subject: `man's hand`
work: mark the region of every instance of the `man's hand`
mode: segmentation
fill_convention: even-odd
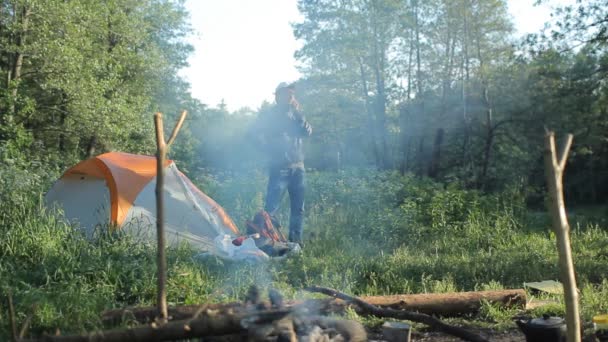
[[[299,103],[295,98],[296,97],[291,97],[290,101],[289,103],[292,109],[298,112],[302,111],[301,106]]]

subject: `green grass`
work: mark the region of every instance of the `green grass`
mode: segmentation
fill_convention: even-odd
[[[525,282],[559,278],[554,234],[550,233],[550,223],[545,214],[528,212],[524,204],[524,197],[518,191],[488,195],[400,175],[364,170],[333,173],[309,173],[305,230],[306,245],[303,253],[285,260],[256,265],[194,258],[195,252],[185,245],[169,250],[168,300],[172,305],[239,300],[251,284],[276,287],[289,298],[308,296],[301,288],[310,285],[328,286],[355,295],[460,291],[508,288],[521,288]],[[136,305],[154,305],[156,284],[155,245],[133,241],[127,236],[100,234],[90,242],[40,206],[40,199],[35,190],[43,186],[43,182],[33,182],[30,187],[1,195],[14,200],[0,202],[0,322],[8,322],[6,302],[7,292],[12,292],[19,323],[34,311],[31,333],[54,332],[57,328],[64,332],[79,332],[103,327],[98,314],[103,310]],[[579,211],[572,225],[572,246],[581,296],[582,315],[585,320],[598,313],[608,311],[608,230],[597,209],[587,217]],[[225,175],[195,179],[207,193],[224,206],[239,226],[262,207],[266,179],[261,172],[235,177]],[[513,310],[505,310],[486,303],[477,319],[478,324],[512,328]],[[8,337],[8,325],[0,326],[0,341]],[[563,314],[563,302],[554,307],[543,309]],[[287,222],[288,212],[284,209],[280,214],[281,222]],[[378,324],[376,320],[363,320],[370,325]]]

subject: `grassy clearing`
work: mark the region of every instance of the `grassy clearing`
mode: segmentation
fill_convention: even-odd
[[[335,173],[308,173],[306,246],[302,254],[283,261],[275,261],[262,265],[239,264],[213,259],[201,261],[187,245],[169,251],[168,299],[171,305],[239,300],[251,284],[277,287],[291,299],[303,296],[302,287],[313,284],[331,287],[356,295],[458,291],[521,287],[523,282],[558,279],[557,256],[554,238],[545,215],[528,211],[520,191],[488,195],[398,175],[359,170]],[[40,197],[34,190],[44,185],[41,180],[19,191],[11,200],[0,202],[0,322],[8,322],[5,301],[8,290],[13,293],[20,323],[36,307],[31,331],[35,333],[56,330],[78,332],[101,327],[99,313],[106,309],[136,305],[152,305],[155,299],[155,251],[153,245],[133,242],[128,236],[99,235],[91,242],[40,207]],[[588,321],[593,314],[608,311],[608,230],[598,210],[593,210],[594,216],[577,213],[572,236],[584,319]],[[263,174],[253,173],[238,177],[220,176],[197,179],[200,186],[226,208],[240,226],[262,206],[265,179]],[[507,327],[512,326],[511,318],[516,312],[499,309],[487,304],[476,319],[482,324]],[[0,339],[7,338],[8,328],[5,324],[0,327]],[[564,305],[543,309],[561,314]],[[287,222],[287,210],[281,213],[282,222]]]

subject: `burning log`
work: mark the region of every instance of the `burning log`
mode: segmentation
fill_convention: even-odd
[[[417,322],[425,324],[445,333],[455,336],[467,341],[478,342],[487,342],[486,339],[465,329],[447,324],[436,318],[425,314],[402,310],[384,309],[370,304],[358,298],[349,296],[336,290],[322,287],[314,286],[306,288],[306,291],[322,293],[332,297],[341,299],[345,301],[354,303],[361,308],[364,313],[379,317],[386,317]]]

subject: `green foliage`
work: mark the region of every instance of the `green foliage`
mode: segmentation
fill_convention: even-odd
[[[183,37],[189,30],[182,1],[128,1],[116,0],[100,2],[80,1],[38,1],[4,0],[0,6],[0,39],[5,42],[0,52],[0,73],[9,83],[0,82],[0,122],[25,128],[44,149],[56,150],[69,158],[80,158],[93,148],[100,152],[117,149],[133,152],[150,152],[154,149],[152,115],[154,110],[161,109],[173,113],[181,111],[189,99],[186,85],[177,78],[177,70],[183,66],[192,48],[183,42]],[[18,74],[12,69],[21,54],[23,61],[22,68]],[[0,141],[13,139],[0,131]],[[178,96],[171,96],[171,92],[182,93]]]
[[[482,288],[519,287],[524,281],[558,278],[557,259],[554,238],[547,219],[527,210],[524,196],[515,191],[489,195],[452,186],[445,188],[436,183],[395,174],[377,174],[372,171],[346,171],[327,174],[308,173],[308,188],[313,190],[307,194],[307,233],[310,239],[304,255],[288,261],[292,268],[285,278],[298,285],[323,284],[358,293],[390,293],[415,292],[446,289],[473,290]],[[596,283],[605,277],[608,271],[601,263],[604,257],[601,251],[607,243],[606,230],[590,225],[575,230],[573,247],[578,258],[577,268],[584,278]],[[263,179],[259,177],[248,197],[232,200],[227,195],[220,201],[233,214],[247,218],[260,208],[260,193],[255,193],[253,188],[264,189]],[[223,183],[218,193],[231,193],[244,188],[244,183],[231,180]],[[316,258],[329,250],[336,251],[331,263]],[[279,217],[286,223],[288,213],[285,206]],[[250,206],[242,206],[243,200]]]

